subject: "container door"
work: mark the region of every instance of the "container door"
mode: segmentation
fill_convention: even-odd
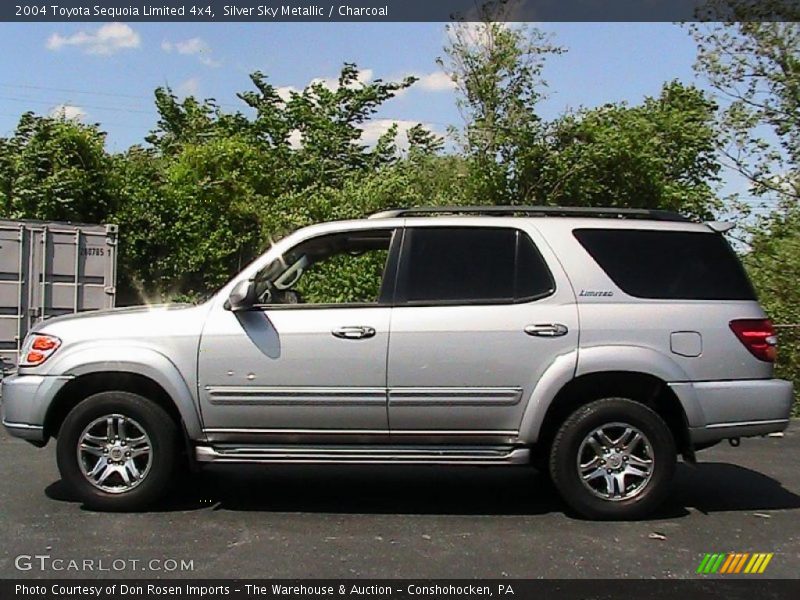
[[[20,344],[27,330],[26,310],[27,306],[27,281],[25,277],[25,266],[27,262],[28,248],[25,228],[17,224],[5,222],[0,225],[0,358],[7,369],[17,364],[17,356]]]

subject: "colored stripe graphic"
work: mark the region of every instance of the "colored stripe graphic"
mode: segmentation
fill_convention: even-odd
[[[696,571],[699,574],[737,574],[741,573],[748,574],[761,574],[765,572],[767,566],[774,555],[773,553],[706,553],[703,557]]]
[[[732,565],[733,562],[735,557],[735,554],[731,553],[732,554],[728,554],[727,558],[724,563],[720,571],[722,573],[727,573],[731,572],[729,570]]]
[[[748,574],[753,572],[754,567],[760,560],[762,555],[757,553],[752,555],[752,557],[745,568],[744,573]]]
[[[705,573],[705,568],[710,558],[710,554],[706,553],[700,564],[697,569],[696,573]]]
[[[719,555],[713,567],[712,573],[716,573],[719,569],[721,566],[723,561],[726,557],[726,554],[719,554]]]
[[[749,555],[748,553],[738,555],[741,557],[737,565],[737,567],[735,573],[739,573],[744,565]]]
[[[764,560],[761,564],[758,573],[764,573],[764,572],[768,564],[771,560],[773,556],[773,553],[767,553]]]

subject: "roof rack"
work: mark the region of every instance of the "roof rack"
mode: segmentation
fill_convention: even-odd
[[[386,210],[370,215],[369,219],[405,217],[414,217],[444,215],[477,215],[500,216],[550,217],[593,217],[627,219],[643,219],[665,221],[687,222],[691,219],[673,211],[650,209],[620,208],[539,206],[512,206],[461,206],[417,207]]]

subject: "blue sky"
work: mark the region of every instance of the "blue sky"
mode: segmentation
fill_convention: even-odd
[[[355,62],[364,72],[364,77],[390,79],[413,73],[423,78],[413,89],[385,104],[368,134],[375,137],[394,119],[408,125],[420,121],[442,134],[449,125],[461,125],[454,94],[436,64],[446,38],[444,23],[249,23],[245,24],[141,23],[55,23],[3,24],[0,46],[0,135],[11,133],[21,112],[30,109],[46,114],[66,105],[68,113],[79,113],[85,121],[99,123],[108,134],[108,149],[118,152],[141,140],[157,121],[151,95],[156,86],[168,84],[178,93],[216,98],[227,110],[243,107],[235,93],[249,88],[248,74],[259,69],[277,86],[300,89],[315,78],[335,78],[343,62]],[[568,48],[565,54],[550,58],[545,73],[551,93],[540,109],[544,118],[553,118],[567,109],[619,101],[640,102],[645,96],[658,94],[663,82],[673,79],[704,85],[692,70],[696,48],[686,30],[670,23],[544,23],[540,28],[553,34],[555,43]],[[724,193],[742,189],[745,183],[728,172]]]

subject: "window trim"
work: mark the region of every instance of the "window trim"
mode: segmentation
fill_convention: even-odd
[[[403,233],[395,284],[393,307],[436,307],[459,306],[510,306],[522,304],[530,304],[554,295],[557,290],[557,284],[550,266],[534,240],[527,232],[520,228],[512,226],[462,225],[434,225],[430,226],[406,226]],[[515,232],[514,269],[514,294],[516,295],[519,274],[518,267],[518,260],[520,248],[521,236],[525,236],[530,243],[546,270],[550,281],[550,289],[539,294],[517,298],[438,300],[429,300],[411,301],[403,299],[408,275],[408,258],[412,236],[406,235],[406,231],[431,229],[440,230],[450,229],[463,230],[509,230]]]
[[[351,233],[387,231],[392,233],[377,302],[328,303],[320,304],[256,304],[252,306],[252,310],[266,311],[281,310],[314,310],[360,308],[385,308],[393,306],[400,250],[404,232],[404,228],[395,226],[396,227],[381,227],[362,229],[347,229],[339,231],[328,232],[306,238],[286,250],[284,254],[290,252],[295,248],[312,240],[325,237]]]

